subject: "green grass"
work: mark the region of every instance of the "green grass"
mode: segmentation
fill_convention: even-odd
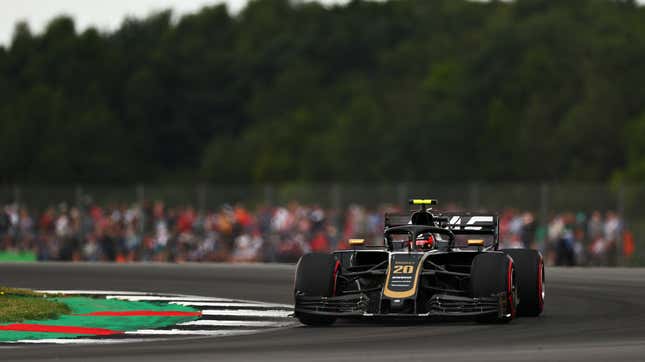
[[[19,322],[26,320],[34,320],[53,319],[63,314],[70,314],[70,309],[66,304],[47,299],[56,295],[39,293],[28,290],[0,287],[0,323]]]

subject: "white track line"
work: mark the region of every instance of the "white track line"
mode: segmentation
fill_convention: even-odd
[[[36,290],[36,292],[55,294],[90,295],[99,295],[106,296],[106,299],[114,299],[134,301],[167,301],[171,304],[175,304],[187,306],[234,307],[262,307],[293,308],[293,305],[274,303],[266,303],[225,298],[213,297],[201,297],[201,296],[161,294],[139,292],[123,291],[78,290]]]
[[[277,308],[292,309],[293,306],[285,304],[259,303],[230,302],[171,302],[168,304],[175,304],[185,306],[192,306],[217,307],[250,307],[259,308],[263,307],[272,308]]]
[[[5,343],[13,343],[42,344],[104,344],[121,343],[125,343],[144,342],[149,340],[141,338],[135,339],[89,339],[77,338],[75,339],[43,339],[25,340],[21,340],[10,342],[2,342]]]
[[[175,301],[198,302],[202,301],[211,302],[223,302],[234,301],[230,299],[209,297],[200,297],[178,296],[160,296],[138,295],[133,296],[125,295],[107,295],[105,299],[112,299],[132,301]]]
[[[202,315],[213,316],[238,316],[261,317],[289,317],[292,312],[291,311],[277,310],[202,310]]]
[[[197,320],[177,324],[177,326],[207,326],[226,327],[230,326],[235,327],[274,327],[285,326],[296,322],[276,321],[249,321],[227,320]]]
[[[175,329],[167,330],[145,329],[134,331],[128,331],[124,334],[133,335],[192,335],[215,336],[221,336],[240,335],[251,334],[259,332],[258,330],[190,330],[185,330]]]
[[[54,294],[63,294],[86,295],[138,295],[142,296],[144,295],[148,295],[148,293],[137,292],[119,291],[109,291],[87,290],[35,290],[35,292]]]

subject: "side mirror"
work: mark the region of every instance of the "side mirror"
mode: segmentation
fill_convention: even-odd
[[[478,239],[479,240],[474,240],[470,239],[469,241],[468,239],[468,246],[483,246],[484,244],[484,240]]]

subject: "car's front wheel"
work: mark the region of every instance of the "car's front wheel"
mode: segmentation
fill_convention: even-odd
[[[481,317],[476,320],[480,322],[509,322],[516,316],[517,298],[517,282],[515,276],[515,270],[512,258],[501,252],[490,252],[477,255],[473,260],[471,267],[471,290],[473,297],[478,298],[490,297],[505,293],[506,297],[506,309],[503,313]]]
[[[544,305],[545,291],[545,277],[544,264],[542,256],[538,251],[529,249],[504,249],[503,252],[509,255],[513,258],[517,274],[519,295],[518,315],[536,317],[542,313]]]
[[[296,269],[294,293],[310,297],[329,297],[334,295],[335,273],[337,266],[337,262],[332,254],[311,253],[302,256],[298,262]],[[336,317],[308,313],[296,310],[295,316],[301,323],[312,326],[323,326],[332,324],[336,321]]]

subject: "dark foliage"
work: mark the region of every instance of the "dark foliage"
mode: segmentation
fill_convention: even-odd
[[[328,9],[318,4],[273,0],[257,0],[233,17],[224,6],[209,7],[175,20],[168,11],[143,19],[127,19],[117,31],[105,34],[92,29],[78,33],[72,18],[54,18],[42,34],[33,34],[25,23],[17,25],[11,45],[0,49],[0,183],[151,182],[213,181],[219,183],[301,181],[478,180],[499,181],[571,180],[600,181],[645,178],[645,9],[630,1],[573,0],[565,1],[535,0],[477,2],[457,0],[357,1]]]

